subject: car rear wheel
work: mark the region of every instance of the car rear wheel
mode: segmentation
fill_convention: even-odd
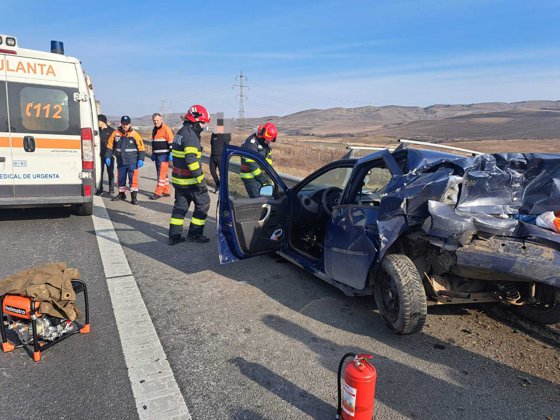
[[[427,314],[426,294],[419,274],[415,265],[407,256],[400,254],[386,255],[381,264],[381,268],[374,285],[374,298],[381,315],[391,330],[397,334],[403,335],[416,333],[422,330]]]
[[[528,305],[523,305],[518,308],[518,313],[523,317],[538,324],[552,324],[560,322],[560,289],[550,286],[541,284],[537,286],[537,295],[539,303]]]

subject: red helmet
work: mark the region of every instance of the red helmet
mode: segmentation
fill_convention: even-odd
[[[266,124],[260,125],[258,126],[257,131],[257,137],[260,139],[264,139],[267,143],[271,142],[275,142],[277,137],[278,132],[276,127],[273,123],[269,122],[264,123]]]
[[[185,115],[185,119],[193,122],[197,122],[210,123],[210,116],[206,108],[201,105],[192,105],[189,109]]]

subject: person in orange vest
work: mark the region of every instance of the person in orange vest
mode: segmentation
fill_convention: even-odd
[[[131,195],[131,203],[137,206],[138,178],[138,168],[143,167],[145,154],[145,147],[142,138],[137,132],[132,129],[130,116],[123,116],[121,119],[121,124],[119,128],[113,132],[109,138],[105,158],[106,165],[110,166],[112,156],[116,156],[117,161],[118,179],[118,194],[112,198],[112,201],[125,200],[126,182],[128,178]]]
[[[170,197],[170,185],[168,177],[168,173],[169,163],[172,162],[171,149],[174,135],[170,127],[166,125],[163,121],[161,114],[157,113],[153,113],[152,118],[154,126],[152,130],[152,152],[151,159],[155,162],[157,174],[157,182],[154,194],[150,196],[150,200],[157,200],[163,196]]]

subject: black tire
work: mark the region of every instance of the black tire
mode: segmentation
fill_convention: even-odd
[[[560,298],[560,289],[545,285],[538,285],[538,290],[536,291],[540,294],[539,298],[542,303],[530,305],[524,305],[517,308],[519,315],[526,319],[539,324],[551,324],[560,323],[560,302],[556,301]]]
[[[395,333],[402,335],[412,334],[422,331],[427,315],[427,307],[426,296],[422,281],[415,265],[407,256],[400,254],[392,254],[384,257],[381,263],[381,267],[374,285],[374,298],[381,315],[390,329]]]
[[[93,202],[88,202],[90,203],[85,203],[77,206],[76,214],[80,216],[91,216],[93,213]]]

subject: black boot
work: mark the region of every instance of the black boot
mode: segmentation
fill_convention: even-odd
[[[189,233],[187,237],[187,240],[191,242],[203,243],[207,243],[211,240],[209,238],[202,234],[191,234]]]
[[[134,205],[138,205],[137,192],[138,191],[134,191],[132,192],[131,193],[131,203]]]
[[[185,240],[186,239],[179,235],[175,235],[177,236],[173,236],[169,237],[168,244],[171,245],[176,245],[176,244],[184,242]]]
[[[126,200],[126,196],[124,192],[120,192],[112,198],[111,201]]]

